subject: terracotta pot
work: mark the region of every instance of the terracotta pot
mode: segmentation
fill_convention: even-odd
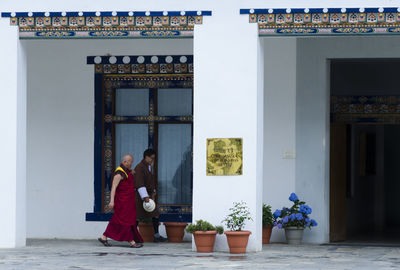
[[[246,249],[248,242],[249,237],[251,233],[250,231],[225,231],[226,237],[227,237],[228,245],[230,249],[230,253],[235,254],[242,253],[246,253]]]
[[[273,226],[271,225],[269,226],[267,226],[263,227],[262,232],[262,244],[269,244],[270,242],[271,235]]]
[[[193,234],[196,246],[197,252],[206,253],[214,252],[213,251],[216,237],[217,231],[213,230],[215,231],[195,231]]]
[[[139,233],[140,233],[142,237],[144,242],[154,242],[154,230],[153,225],[154,224],[150,223],[139,222]]]
[[[184,235],[184,230],[187,225],[187,223],[177,222],[164,222],[168,239],[168,243],[169,242],[181,243],[183,239]]]

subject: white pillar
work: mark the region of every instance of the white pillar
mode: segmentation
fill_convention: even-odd
[[[0,147],[1,151],[0,160],[0,170],[2,174],[0,178],[0,211],[2,215],[0,226],[0,230],[3,234],[0,238],[0,247],[8,248],[13,247],[24,246],[26,242],[26,194],[25,190],[26,186],[26,63],[25,52],[18,38],[18,28],[14,26],[10,26],[9,19],[0,19],[0,32],[2,39],[1,45],[2,51],[2,65],[0,65],[0,114],[2,118],[2,132],[0,132]]]
[[[240,15],[236,7],[229,8],[225,7],[221,10],[213,10],[213,16],[205,18],[203,25],[195,26],[194,43],[194,169],[193,192],[193,220],[204,219],[215,225],[220,225],[235,201],[245,201],[249,207],[252,215],[253,221],[246,222],[245,230],[252,231],[246,251],[260,251],[262,247],[261,229],[262,225],[262,197],[263,113],[263,76],[262,65],[263,59],[259,41],[257,24],[249,24],[248,16]],[[206,176],[206,138],[243,138],[243,176]],[[226,239],[225,235],[217,237],[215,250],[228,250]]]
[[[272,206],[272,211],[286,207],[291,205],[288,199],[291,192],[295,192],[295,156],[296,126],[295,122],[296,118],[296,74],[297,70],[296,65],[296,37],[269,37],[264,39],[264,59],[265,63],[264,76],[265,81],[264,110],[264,182],[263,197],[264,203]],[[276,242],[285,242],[284,230],[275,227],[271,237],[271,241]]]

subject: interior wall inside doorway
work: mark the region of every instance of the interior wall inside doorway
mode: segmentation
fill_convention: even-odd
[[[93,65],[86,65],[86,56],[110,54],[115,55],[150,55],[193,54],[193,39],[131,39],[129,40],[39,40],[24,41],[27,48],[27,101],[27,238],[94,238],[104,231],[106,223],[102,222],[85,222],[85,213],[93,211],[94,198],[93,175],[94,97],[94,70]]]

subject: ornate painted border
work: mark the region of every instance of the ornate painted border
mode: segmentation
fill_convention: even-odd
[[[18,26],[21,39],[39,39],[102,38],[165,38],[188,37],[193,36],[193,29],[195,24],[202,24],[203,20],[203,16],[211,16],[211,11],[128,11],[130,12],[115,11],[111,12],[107,11],[100,12],[100,11],[95,12],[5,12],[1,13],[1,17],[6,18],[10,18],[11,25]]]
[[[400,124],[400,96],[331,96],[331,122],[360,123],[371,123],[394,124]]]
[[[324,35],[339,35],[380,34],[398,34],[400,31],[400,8],[392,8],[317,8],[293,9],[289,8],[285,9],[241,9],[239,14],[249,14],[249,23],[258,23],[260,36],[301,36]]]
[[[164,56],[148,55],[146,56],[93,56],[87,57],[87,64],[94,64],[95,73],[114,74],[179,74],[186,73],[193,74],[193,55],[174,55]]]

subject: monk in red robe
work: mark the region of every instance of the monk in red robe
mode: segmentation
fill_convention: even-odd
[[[114,214],[102,236],[98,240],[105,246],[112,246],[107,240],[107,237],[117,241],[126,241],[130,243],[130,247],[135,248],[139,248],[143,246],[143,240],[137,229],[136,222],[136,209],[135,196],[134,177],[131,171],[131,169],[133,162],[133,156],[128,154],[123,157],[121,165],[116,170],[113,177],[110,202],[107,207],[109,209],[114,209]]]

